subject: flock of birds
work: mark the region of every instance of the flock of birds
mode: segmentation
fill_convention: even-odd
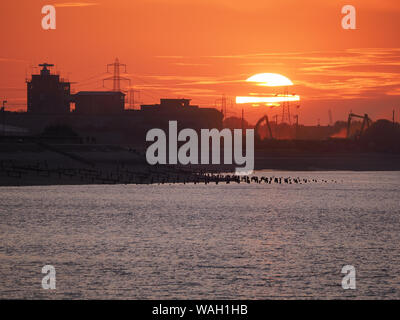
[[[209,174],[197,174],[188,176],[180,177],[179,175],[175,178],[170,176],[165,179],[157,179],[159,184],[170,183],[195,183],[193,184],[201,183],[208,184],[213,183],[217,184],[222,183],[230,184],[231,183],[246,183],[248,184],[253,183],[262,184],[260,183],[271,184],[296,184],[319,183],[337,183],[337,180],[330,180],[310,178],[290,177],[279,177],[271,176],[273,177],[263,176],[253,176],[217,174],[207,173]],[[153,183],[157,181],[150,181]]]

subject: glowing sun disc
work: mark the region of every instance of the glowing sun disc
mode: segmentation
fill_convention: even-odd
[[[274,73],[259,73],[261,74],[256,74],[250,77],[245,81],[250,82],[257,82],[257,85],[262,86],[268,86],[272,87],[277,86],[289,86],[294,85],[292,81],[286,77],[282,75]]]

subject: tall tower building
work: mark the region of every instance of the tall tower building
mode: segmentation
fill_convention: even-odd
[[[31,81],[27,81],[27,110],[29,113],[42,114],[65,114],[70,112],[70,82],[64,82],[59,75],[51,74],[48,68],[55,66],[52,64],[44,63],[38,65],[42,68],[39,74],[32,75]]]

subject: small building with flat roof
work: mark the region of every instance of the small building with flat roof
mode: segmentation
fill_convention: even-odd
[[[118,91],[81,91],[72,96],[75,103],[75,112],[80,114],[102,115],[107,114],[116,114],[124,112],[125,94]]]

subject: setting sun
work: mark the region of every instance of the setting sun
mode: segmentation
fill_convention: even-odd
[[[279,86],[289,86],[294,85],[292,81],[286,77],[282,75],[274,73],[259,73],[261,74],[256,74],[250,77],[245,81],[250,82],[257,82],[257,85],[262,86],[268,86],[272,87]]]
[[[292,94],[288,94],[286,88],[284,94],[275,92],[273,93],[253,93],[248,96],[236,96],[236,104],[253,104],[253,106],[258,106],[259,103],[264,104],[267,106],[275,106],[281,102],[292,101],[300,101],[300,96]],[[257,86],[270,87],[285,87],[292,86],[293,82],[288,78],[282,75],[274,73],[260,73],[252,76],[247,79],[246,78],[246,82],[255,82]]]

